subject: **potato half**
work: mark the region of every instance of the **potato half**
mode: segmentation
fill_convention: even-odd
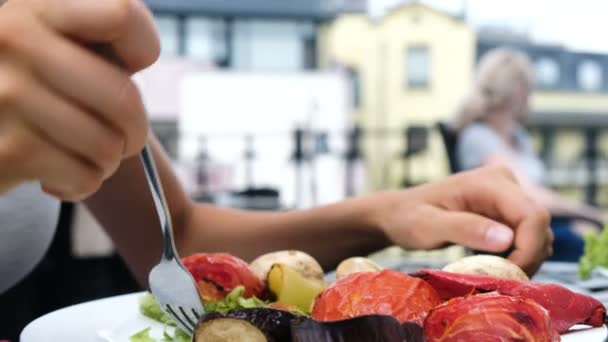
[[[447,265],[443,269],[443,271],[462,274],[483,275],[522,281],[528,281],[529,279],[523,270],[509,260],[501,257],[490,255],[476,255],[472,256],[466,257]]]
[[[336,270],[336,277],[339,279],[353,273],[366,272],[373,272],[382,270],[382,267],[377,264],[371,260],[367,258],[361,257],[352,257],[342,261],[338,266]]]
[[[274,264],[282,264],[299,273],[303,277],[309,279],[323,280],[324,272],[321,266],[313,257],[306,253],[295,250],[286,250],[265,254],[257,258],[250,264],[250,268],[256,276],[260,278],[262,281],[267,282],[268,273]]]

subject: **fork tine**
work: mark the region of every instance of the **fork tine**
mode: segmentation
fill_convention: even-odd
[[[185,329],[188,334],[192,335],[193,333],[193,328],[184,322],[181,316],[176,313],[170,305],[166,305],[166,309],[175,320],[176,320],[178,324],[179,322],[180,328]]]
[[[198,321],[198,319],[194,320],[190,317],[184,308],[180,306],[181,307],[178,307],[179,310],[186,319],[190,324],[190,327],[194,330]]]

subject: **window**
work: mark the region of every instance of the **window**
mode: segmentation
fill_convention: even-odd
[[[361,104],[361,81],[359,71],[355,68],[349,67],[347,69],[347,73],[350,79],[351,90],[353,105],[354,108],[360,108]]]
[[[304,40],[298,22],[289,20],[251,20],[239,19],[234,21],[233,54],[232,66],[237,70],[276,71],[296,71],[303,70],[305,66]]]
[[[554,59],[546,57],[542,57],[537,60],[535,64],[537,80],[536,81],[539,87],[544,88],[554,88],[559,85],[560,77],[560,68],[558,63]]]
[[[227,53],[228,52],[226,38],[227,34],[227,26],[225,21],[218,19],[214,19],[199,17],[191,17],[186,20],[186,52],[188,56],[196,59],[210,62],[219,65],[226,65]]]
[[[603,81],[602,68],[598,62],[591,60],[585,60],[579,64],[577,70],[577,83],[579,87],[583,90],[588,91],[596,91],[602,88]]]
[[[179,53],[179,26],[178,19],[173,16],[156,16],[155,19],[159,32],[161,44],[161,52],[162,56],[177,56]]]
[[[430,56],[428,47],[424,46],[416,46],[414,47],[408,47],[406,54],[406,66],[405,71],[406,83],[409,88],[425,88],[430,86]]]

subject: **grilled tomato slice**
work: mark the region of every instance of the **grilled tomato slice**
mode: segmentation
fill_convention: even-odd
[[[249,268],[248,264],[243,260],[229,254],[223,253],[218,253],[214,254],[197,254],[181,259],[184,265],[192,275],[197,283],[199,293],[202,299],[206,301],[216,301],[221,300],[236,287],[241,285],[245,287],[244,297],[248,298],[252,296],[259,296],[263,293],[264,286],[262,282]]]
[[[314,304],[311,317],[320,321],[333,321],[368,315],[391,315],[403,323],[409,321],[421,324],[430,310],[441,303],[439,296],[431,286],[423,280],[392,270],[382,270],[384,271],[351,274],[338,280],[319,295]]]

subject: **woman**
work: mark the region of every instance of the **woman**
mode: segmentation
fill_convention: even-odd
[[[529,112],[529,97],[533,84],[533,74],[531,64],[526,56],[520,52],[506,48],[499,48],[488,52],[481,58],[473,88],[456,115],[455,127],[459,132],[457,155],[459,167],[465,170],[485,165],[500,164],[509,167],[515,174],[528,193],[539,203],[548,209],[553,215],[566,216],[596,222],[604,222],[604,213],[599,209],[571,201],[546,187],[547,175],[543,164],[534,151],[528,133],[522,125]],[[583,252],[583,240],[571,230],[572,222],[560,220],[552,222],[556,238],[554,259],[559,260],[575,261]]]
[[[142,284],[146,284],[148,271],[159,259],[161,240],[159,225],[137,154],[145,143],[151,143],[172,215],[177,246],[183,255],[201,251],[213,252],[224,251],[249,259],[267,251],[290,248],[308,251],[330,268],[347,255],[367,253],[393,243],[411,248],[430,249],[453,242],[488,251],[502,251],[514,246],[510,258],[531,274],[551,251],[551,235],[545,210],[532,204],[505,168],[488,168],[405,191],[386,192],[309,210],[278,213],[256,213],[218,208],[193,202],[181,188],[168,159],[155,139],[148,137],[145,112],[139,94],[129,75],[155,62],[159,52],[158,38],[150,16],[142,2],[135,0],[81,1],[10,0],[0,8],[0,166],[0,194],[26,181],[37,181],[46,193],[63,200],[83,200],[112,238],[119,252]],[[40,221],[35,231],[0,228],[0,287],[6,288],[17,280],[11,273],[13,266],[4,263],[4,254],[16,235],[42,234],[53,229],[53,220]],[[109,44],[124,63],[122,69],[96,55],[89,47],[98,44]],[[2,220],[12,225],[20,218],[10,208],[3,213]]]

